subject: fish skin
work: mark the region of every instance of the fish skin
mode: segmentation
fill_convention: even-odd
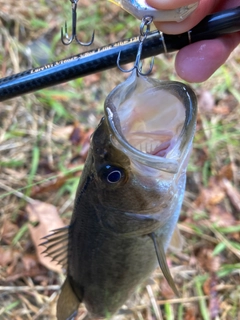
[[[69,232],[71,254],[68,258],[68,276],[76,294],[80,301],[84,302],[88,310],[93,316],[102,317],[116,312],[136,288],[157,266],[156,254],[151,240],[148,235],[150,231],[156,230],[160,224],[158,220],[138,221],[121,213],[133,207],[138,213],[149,203],[143,195],[135,194],[134,189],[136,181],[131,177],[132,173],[128,172],[130,164],[127,157],[113,147],[106,133],[106,124],[103,119],[92,138],[92,145],[77,193],[75,206]],[[123,181],[116,185],[109,185],[99,177],[100,168],[110,164],[125,169]],[[156,197],[155,191],[149,189],[147,193],[152,197]],[[119,212],[110,209],[116,207],[117,201]],[[124,188],[124,192],[119,191]]]
[[[60,295],[57,307],[57,316],[59,320],[69,319],[76,310],[78,303],[83,302],[89,312],[90,318],[108,318],[118,310],[137,288],[155,269],[159,263],[164,275],[176,294],[177,291],[167,265],[164,252],[167,248],[177,223],[184,195],[186,176],[186,167],[193,137],[196,119],[196,105],[195,96],[191,90],[185,86],[184,90],[190,94],[193,104],[186,112],[186,119],[184,125],[188,127],[182,139],[179,149],[187,154],[179,163],[179,171],[173,173],[174,169],[164,169],[162,174],[165,179],[154,179],[132,168],[132,160],[124,148],[119,148],[118,143],[114,142],[116,128],[121,132],[120,121],[116,115],[114,102],[125,98],[122,92],[125,87],[121,83],[109,96],[106,100],[105,109],[105,116],[93,134],[89,152],[76,194],[74,208],[71,222],[68,229],[67,276]],[[135,92],[137,88],[144,88],[147,80],[150,87],[158,85],[151,80],[137,79],[132,76],[127,81],[126,96]],[[121,177],[117,183],[110,183],[107,179],[110,172],[115,172]],[[109,124],[115,116],[113,129]],[[165,86],[162,82],[159,86]],[[173,95],[179,95],[174,91]]]

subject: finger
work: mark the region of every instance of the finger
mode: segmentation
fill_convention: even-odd
[[[167,34],[179,34],[185,32],[189,30],[197,24],[207,15],[213,12],[217,4],[220,0],[213,1],[207,0],[201,0],[198,6],[195,11],[191,14],[183,21],[179,23],[180,22],[156,22],[155,24],[157,28],[158,29]]]
[[[176,56],[175,67],[178,74],[181,78],[189,82],[202,82],[208,79],[226,60],[233,49],[239,44],[240,40],[240,32],[225,36],[217,39],[211,40],[201,41],[190,45],[180,50]]]
[[[146,0],[147,4],[159,10],[168,10],[180,8],[180,7],[185,6],[191,4],[193,4],[200,1],[198,0]]]

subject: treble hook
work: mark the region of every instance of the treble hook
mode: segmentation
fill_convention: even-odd
[[[139,44],[135,62],[133,68],[127,70],[122,68],[120,65],[120,59],[121,51],[119,52],[117,60],[117,66],[122,72],[127,73],[131,72],[135,69],[137,70],[137,74],[139,74],[143,76],[149,75],[151,72],[153,68],[154,62],[154,58],[153,56],[150,65],[149,70],[145,73],[142,72],[142,68],[141,57],[143,45],[144,40],[146,39],[148,34],[150,30],[150,25],[153,19],[154,18],[150,17],[147,16],[142,19],[140,27]],[[144,31],[144,27],[146,26],[146,31]]]
[[[69,45],[75,39],[77,43],[83,46],[88,46],[92,44],[94,40],[94,32],[93,30],[91,41],[90,41],[86,43],[80,41],[77,37],[76,29],[77,21],[77,4],[79,0],[70,0],[70,1],[72,4],[72,33],[71,37],[68,36],[67,29],[67,22],[65,22],[65,34],[67,41],[64,40],[63,29],[62,27],[61,30],[61,40],[64,45]]]

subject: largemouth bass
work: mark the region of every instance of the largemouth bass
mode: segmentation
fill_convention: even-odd
[[[162,82],[139,75],[135,70],[126,81],[115,88],[107,97],[105,103],[105,115],[93,134],[89,152],[76,194],[72,218],[69,226],[55,231],[46,238],[47,254],[64,265],[66,264],[67,276],[62,288],[57,307],[57,316],[59,320],[65,320],[71,317],[78,308],[80,303],[84,303],[92,318],[111,316],[118,310],[141,283],[149,277],[158,264],[172,289],[177,295],[177,289],[172,278],[166,262],[165,253],[177,223],[184,195],[187,165],[195,129],[197,107],[195,94],[189,87],[177,82]]]

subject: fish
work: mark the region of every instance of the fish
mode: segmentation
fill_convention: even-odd
[[[165,253],[176,228],[184,196],[187,166],[192,147],[196,124],[197,102],[195,94],[189,86],[176,81],[160,81],[141,75],[135,69],[127,80],[120,84],[107,96],[104,106],[104,115],[92,136],[88,154],[76,193],[73,212],[69,226],[53,231],[42,244],[46,247],[45,254],[57,261],[66,269],[66,275],[57,304],[57,320],[70,319],[76,313],[80,303],[84,303],[91,319],[108,318],[115,314],[125,302],[159,265],[165,278],[176,295],[178,291],[167,264]]]

